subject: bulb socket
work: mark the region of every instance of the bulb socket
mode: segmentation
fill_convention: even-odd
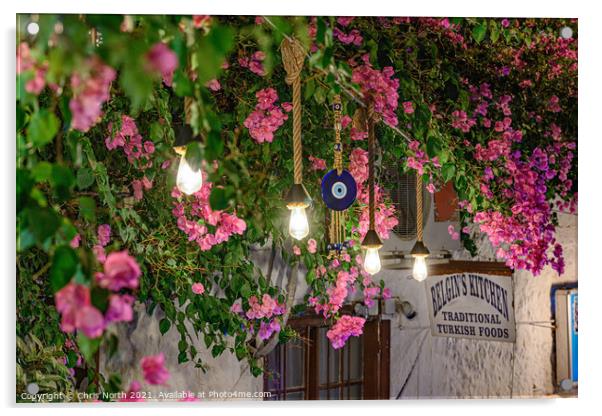
[[[311,199],[308,194],[305,188],[302,184],[293,184],[288,193],[285,199],[287,204],[287,209],[300,208],[306,208],[310,206]]]
[[[422,241],[418,240],[415,244],[410,253],[413,257],[427,257],[430,253],[427,247],[426,247]]]
[[[191,142],[195,140],[193,131],[190,125],[186,124],[180,124],[178,125],[173,125],[174,129],[175,137],[174,147],[185,147]]]
[[[361,247],[365,249],[374,248],[379,249],[381,248],[383,244],[375,230],[371,229],[366,233],[366,234],[361,244]]]

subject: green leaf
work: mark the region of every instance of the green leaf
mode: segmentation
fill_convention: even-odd
[[[31,173],[33,177],[36,182],[50,182],[52,175],[53,165],[46,161],[41,161],[32,168]]]
[[[98,287],[94,287],[91,291],[91,301],[92,305],[98,309],[103,313],[108,309],[110,292],[106,289]]]
[[[426,147],[428,156],[432,158],[438,156],[441,152],[441,141],[438,137],[432,136],[430,136],[427,140],[427,145]]]
[[[455,175],[455,165],[451,163],[446,163],[442,166],[441,171],[443,179],[446,182],[450,182],[448,181],[452,180]]]
[[[498,24],[495,20],[491,20],[490,23],[490,38],[492,43],[496,43],[499,38],[500,33]]]
[[[197,51],[195,55],[197,75],[197,81],[203,85],[208,81],[218,76],[225,58],[234,45],[234,30],[227,26],[215,26],[209,33],[196,43]]]
[[[163,335],[168,332],[171,326],[171,322],[168,319],[164,318],[160,321],[159,325],[160,333]]]
[[[88,338],[84,334],[80,332],[77,337],[77,342],[79,349],[87,363],[92,364],[94,363],[94,356],[100,346],[101,336],[93,339]]]
[[[181,69],[179,69],[174,73],[173,82],[173,87],[174,91],[177,95],[181,97],[188,96],[192,96],[194,93],[194,85]]]
[[[46,109],[41,109],[33,115],[29,124],[27,132],[28,140],[36,146],[40,147],[45,145],[50,142],[54,138],[58,131],[60,123],[59,119],[52,113],[51,113]]]
[[[228,199],[225,191],[223,188],[213,187],[209,199],[211,210],[221,210],[225,209],[228,205]]]
[[[486,22],[482,22],[473,28],[472,32],[472,36],[475,41],[480,44],[485,38],[487,30],[487,27]]]
[[[52,169],[52,173],[51,182],[56,195],[60,200],[65,200],[69,198],[72,189],[75,183],[75,179],[71,169],[63,165],[53,165]]]
[[[53,258],[49,277],[51,289],[55,293],[64,287],[71,280],[77,269],[79,262],[78,256],[72,248],[66,245],[58,247],[55,251]]]
[[[225,346],[220,344],[216,344],[218,345],[214,345],[211,351],[212,356],[215,358],[219,356],[225,349]]]
[[[90,168],[83,167],[78,170],[76,176],[76,181],[78,189],[83,190],[91,186],[95,182],[95,178]]]
[[[224,142],[218,132],[212,131],[208,136],[207,142],[205,148],[205,159],[210,162],[214,160],[218,160],[222,156],[224,148]]]
[[[96,218],[96,204],[93,198],[89,197],[80,197],[78,201],[79,203],[79,213],[81,217],[90,221],[90,222],[94,222]]]
[[[27,213],[28,225],[38,243],[43,243],[47,238],[51,237],[60,226],[60,219],[52,209],[48,208],[28,208]]]

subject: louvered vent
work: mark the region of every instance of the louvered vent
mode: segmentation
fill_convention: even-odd
[[[403,240],[412,240],[416,238],[416,177],[414,171],[407,173],[402,173],[400,165],[389,165],[383,171],[383,177],[381,180],[389,192],[392,203],[395,207],[398,221],[398,225],[393,230],[397,236]],[[425,224],[430,211],[430,194],[423,187],[423,195],[424,219],[423,224]]]

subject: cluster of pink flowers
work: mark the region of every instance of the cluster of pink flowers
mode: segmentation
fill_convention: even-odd
[[[324,159],[321,159],[310,155],[308,158],[311,163],[311,169],[317,171],[326,169],[326,163]]]
[[[464,49],[468,47],[464,36],[460,33],[462,28],[459,25],[451,23],[448,18],[441,18],[421,17],[416,19],[419,31],[428,30],[442,35],[448,39],[451,43]],[[407,22],[408,24],[411,18],[407,18]]]
[[[137,289],[139,284],[139,279],[141,272],[139,265],[133,257],[129,255],[127,251],[122,251],[118,252],[113,252],[108,255],[104,264],[104,271],[95,273],[96,280],[100,287],[108,289],[112,291],[117,292],[123,289]]]
[[[369,196],[369,190],[366,183],[368,179],[368,152],[360,148],[356,148],[350,153],[349,171],[356,181],[357,187],[357,198],[359,202],[365,204],[360,215],[359,224],[357,229],[362,239],[369,227],[369,208],[368,204]],[[398,223],[393,206],[386,205],[383,201],[383,192],[379,186],[375,186],[375,229],[381,238],[388,239],[390,230],[394,228]]]
[[[466,112],[462,110],[457,110],[452,113],[452,127],[460,130],[465,133],[469,132],[472,127],[476,124],[476,120],[473,118],[468,118]]]
[[[399,87],[399,80],[393,77],[394,73],[393,67],[387,66],[381,71],[373,68],[369,61],[369,55],[367,54],[362,57],[364,63],[355,67],[352,73],[352,81],[358,84],[365,99],[374,103],[374,108],[375,112],[381,115],[385,123],[391,126],[397,126],[398,122],[396,114],[399,96],[397,91]]]
[[[351,126],[350,132],[350,136],[351,140],[355,141],[359,141],[364,140],[368,137],[368,133],[367,131],[363,131],[353,126]],[[352,124],[352,119],[348,115],[344,115],[341,119],[341,125],[343,129],[347,128],[348,126]]]
[[[363,37],[357,29],[353,29],[348,33],[343,32],[340,28],[336,27],[333,30],[333,36],[339,40],[342,43],[347,45],[352,44],[356,46],[361,46],[363,41]]]
[[[261,89],[255,94],[258,101],[254,110],[247,118],[244,122],[244,126],[248,129],[251,136],[257,143],[269,142],[273,141],[275,131],[289,118],[283,111],[289,111],[292,109],[290,104],[284,103],[280,106],[275,102],[279,99],[277,93],[273,88]]]
[[[18,75],[26,71],[33,70],[33,78],[27,81],[25,85],[25,90],[30,93],[37,95],[42,91],[46,84],[45,77],[48,67],[47,61],[39,65],[32,56],[29,46],[26,42],[21,42],[17,49],[17,69],[16,71]]]
[[[69,103],[69,107],[72,114],[72,128],[82,132],[86,132],[95,124],[99,121],[102,115],[102,106],[109,98],[109,92],[111,83],[116,77],[116,71],[112,68],[104,64],[97,56],[93,56],[85,62],[85,69],[80,72],[74,72],[71,76],[71,85],[73,96]]]
[[[154,45],[151,48],[147,53],[146,57],[148,65],[149,71],[157,72],[161,74],[163,81],[166,85],[171,87],[173,79],[173,74],[179,64],[177,56],[165,43],[159,42]]]
[[[363,332],[363,327],[365,323],[365,319],[361,317],[353,317],[349,315],[342,315],[327,333],[327,336],[330,341],[333,348],[338,349],[342,348],[350,336],[360,336]]]
[[[160,353],[156,355],[145,356],[141,359],[140,364],[144,378],[149,384],[156,385],[162,385],[166,383],[170,377],[170,373],[165,366],[165,358],[164,353]]]
[[[265,340],[269,338],[275,332],[279,332],[281,329],[280,323],[277,317],[285,313],[286,309],[284,304],[280,304],[277,300],[273,298],[268,294],[263,294],[260,302],[256,296],[250,296],[248,301],[249,303],[249,308],[245,314],[246,318],[250,320],[259,320],[259,326],[258,335],[260,339]]]
[[[126,115],[121,115],[121,125],[119,131],[113,132],[113,124],[109,122],[108,129],[109,135],[105,139],[105,145],[110,151],[121,147],[127,158],[129,163],[135,166],[140,170],[145,170],[151,167],[153,163],[151,157],[155,151],[155,146],[153,142],[149,140],[144,140],[138,131],[135,121],[130,117]],[[145,175],[140,179],[134,179],[132,182],[133,195],[136,200],[142,200],[144,189],[148,190],[152,188],[152,182]]]
[[[98,227],[97,232],[97,237],[98,243],[93,246],[93,251],[97,259],[100,263],[104,263],[106,260],[106,255],[104,247],[108,245],[110,241],[111,229],[110,225],[106,224],[103,224]],[[79,240],[78,243],[79,246]]]
[[[548,104],[548,108],[547,106],[548,111],[556,113],[562,111],[562,110],[559,104],[559,98],[555,95],[554,95],[549,99]]]
[[[522,131],[513,129],[510,104],[512,100],[511,95],[502,95],[497,101],[495,107],[502,115],[502,119],[494,123],[493,131],[497,133],[485,145],[477,144],[474,148],[474,158],[484,164],[480,187],[482,194],[488,198],[494,198],[494,188],[498,195],[508,202],[511,214],[507,215],[493,210],[485,210],[475,213],[474,220],[479,226],[480,231],[487,234],[492,245],[497,248],[497,256],[505,260],[507,265],[515,269],[525,269],[536,275],[548,264],[560,274],[564,271],[564,263],[561,246],[557,243],[554,235],[555,229],[552,217],[552,203],[548,201],[547,193],[552,181],[556,182],[556,190],[560,197],[568,200],[573,182],[568,178],[573,157],[574,143],[560,141],[561,132],[555,125],[551,126],[552,132],[548,134],[559,139],[544,148],[537,147],[529,154],[514,149],[514,144],[522,141],[523,136]],[[471,100],[481,106],[488,100],[493,101],[492,93],[480,89],[472,88]],[[550,111],[559,110],[559,101],[553,98],[549,103]],[[455,239],[459,238],[459,233],[450,228],[450,235]],[[497,168],[498,175],[494,175],[493,167]],[[472,208],[466,204],[465,208]]]
[[[133,309],[134,297],[128,294],[113,293],[109,295],[109,304],[104,316],[96,307],[92,305],[89,287],[82,284],[70,282],[55,294],[55,303],[57,310],[61,315],[61,330],[67,333],[71,333],[77,329],[90,338],[96,338],[102,335],[107,325],[112,322],[125,322],[133,320]],[[111,253],[104,264],[104,273],[96,273],[96,279],[100,287],[106,288],[114,292],[118,292],[122,289],[134,289],[138,287],[138,281],[141,272],[136,261],[124,251]]]
[[[425,166],[432,165],[433,168],[440,168],[441,165],[437,156],[431,158],[427,155],[425,151],[420,148],[420,142],[412,139],[408,146],[413,156],[407,156],[406,163],[409,168],[416,170],[419,175],[423,175]]]
[[[189,241],[195,241],[202,251],[206,251],[215,245],[228,241],[231,235],[235,234],[242,235],[246,228],[246,222],[235,215],[220,210],[216,211],[212,210],[209,203],[209,197],[213,184],[206,180],[206,175],[204,172],[204,181],[201,189],[189,198],[185,199],[181,191],[174,187],[171,194],[174,199],[174,207],[172,211],[173,215],[177,218],[177,224],[178,228],[187,234]],[[208,227],[212,227],[215,230],[211,233]]]
[[[265,53],[262,51],[257,51],[250,56],[243,56],[238,58],[238,62],[241,67],[247,68],[252,72],[260,76],[265,76],[266,72],[262,62],[265,60]]]

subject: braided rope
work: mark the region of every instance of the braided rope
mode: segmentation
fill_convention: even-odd
[[[301,84],[300,75],[302,70],[305,57],[305,52],[303,47],[300,42],[295,39],[289,38],[284,38],[281,44],[281,49],[283,64],[287,74],[285,80],[287,84],[292,85],[293,91],[293,146],[294,168],[294,184],[302,184],[302,162],[301,119],[302,115],[301,100]]]
[[[338,94],[334,98],[334,122],[335,136],[334,159],[334,166],[337,171],[337,174],[340,175],[343,169],[342,164],[342,155],[341,132],[342,127],[341,120],[341,100]]]
[[[423,206],[422,183],[422,179],[421,175],[417,173],[416,176],[416,217],[417,237],[417,241],[423,241]]]
[[[375,133],[374,132],[374,107],[372,102],[370,102],[368,108],[367,114],[368,122],[368,141],[369,163],[369,175],[368,179],[369,193],[369,230],[375,230],[375,209],[374,176]]]
[[[185,96],[184,100],[185,120],[186,124],[191,124],[193,100],[192,97]]]

